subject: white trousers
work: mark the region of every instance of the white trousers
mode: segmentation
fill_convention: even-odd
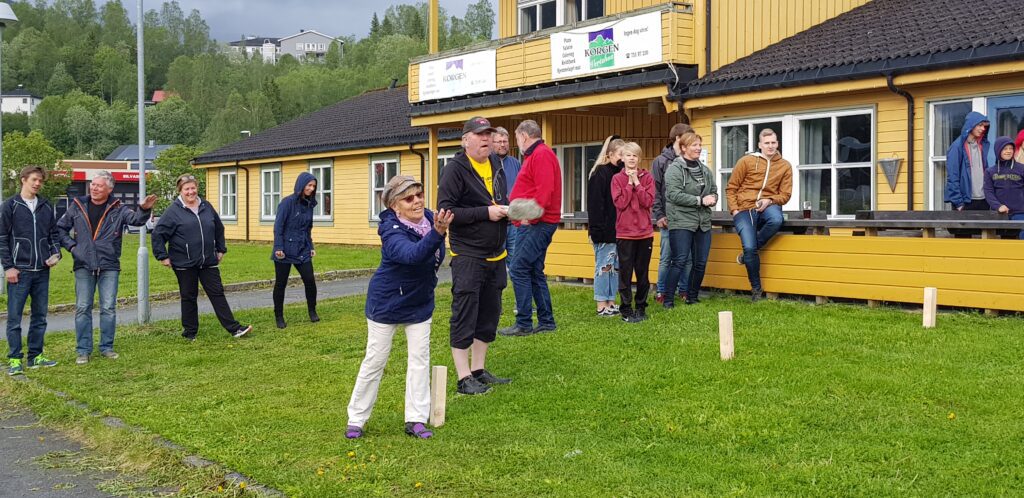
[[[348,425],[363,427],[370,416],[377,398],[380,382],[391,351],[394,334],[400,325],[378,323],[368,319],[368,337],[366,354],[359,371],[348,408]],[[423,322],[405,325],[408,348],[408,362],[406,376],[405,403],[405,422],[427,422],[430,409],[430,356],[430,331],[432,319]]]

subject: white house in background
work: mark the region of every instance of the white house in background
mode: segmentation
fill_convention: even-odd
[[[25,90],[22,85],[18,85],[17,89],[3,93],[0,99],[0,112],[7,113],[24,113],[31,116],[34,112],[36,108],[43,99]]]
[[[255,36],[257,37],[247,37],[243,40],[232,41],[228,43],[230,53],[236,54],[240,54],[244,51],[248,58],[261,57],[264,63],[274,64],[278,57],[280,50],[278,42],[278,38]]]
[[[285,37],[279,39],[280,55],[290,54],[300,60],[323,60],[332,42],[337,41],[343,53],[343,41],[334,37],[329,36],[314,30],[300,30],[299,33]]]

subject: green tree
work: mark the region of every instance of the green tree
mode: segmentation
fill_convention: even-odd
[[[94,135],[97,124],[94,114],[83,106],[79,105],[73,105],[67,109],[64,120],[66,129],[75,143],[73,155],[80,157],[87,157],[90,159],[97,159],[94,154],[93,146],[94,142]]]
[[[40,194],[51,200],[65,194],[67,188],[71,180],[71,170],[63,162],[63,154],[51,145],[39,131],[32,131],[27,135],[19,131],[3,135],[3,189],[5,199],[20,190],[21,186],[17,173],[23,168],[30,165],[40,166],[47,170],[49,174]]]
[[[5,65],[3,77],[5,90],[15,88],[18,84],[22,84],[31,91],[38,91],[45,88],[49,80],[51,72],[58,61],[59,50],[48,32],[43,32],[31,27],[21,31],[4,49],[4,58]]]
[[[2,127],[4,135],[15,131],[19,131],[25,134],[29,133],[31,130],[29,123],[29,116],[25,113],[3,113],[2,118]]]
[[[163,144],[176,144],[195,145],[199,140],[203,130],[202,124],[199,118],[190,108],[189,104],[177,96],[172,96],[155,106],[148,108],[146,114],[146,126],[149,137]]]
[[[94,149],[96,158],[104,158],[120,145],[133,143],[137,143],[137,117],[134,106],[129,106],[121,101],[115,101],[112,105],[96,113],[96,133],[94,139]]]
[[[67,71],[64,62],[58,62],[52,74],[46,87],[46,95],[61,95],[70,92],[78,87],[74,79]]]
[[[371,37],[379,35],[381,25],[378,16],[375,11],[372,17],[369,34]]]
[[[100,14],[100,23],[101,27],[100,34],[99,43],[110,47],[121,48],[133,47],[135,44],[135,32],[126,10],[119,0],[110,0],[101,7]]]
[[[242,130],[250,130],[251,120],[250,112],[246,107],[246,103],[244,97],[236,91],[232,91],[223,107],[214,117],[205,130],[202,142],[207,149],[214,149],[238,140]]]
[[[467,32],[475,40],[490,40],[492,36],[495,17],[495,13],[491,4],[490,0],[480,0],[468,6],[464,20]]]
[[[137,82],[135,67],[130,61],[130,55],[126,49],[118,49],[102,44],[96,51],[93,57],[93,66],[96,74],[95,81],[97,93],[109,103],[117,99],[128,101],[135,101],[135,89]]]
[[[328,68],[332,69],[336,69],[341,66],[342,57],[341,48],[341,44],[336,40],[331,42],[325,57],[325,63]]]
[[[154,160],[154,165],[157,171],[148,180],[147,186],[150,193],[156,195],[158,199],[154,212],[158,214],[163,212],[177,196],[176,183],[177,178],[183,174],[191,174],[196,177],[198,184],[198,191],[202,193],[206,192],[206,178],[205,171],[193,168],[191,160],[201,154],[203,150],[196,147],[184,145],[174,145],[160,153]]]

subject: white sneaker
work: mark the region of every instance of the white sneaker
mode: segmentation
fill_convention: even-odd
[[[88,363],[90,359],[90,355],[78,355],[76,359],[76,364],[79,365],[84,365]]]
[[[238,338],[245,336],[247,333],[251,332],[253,328],[252,325],[249,325],[245,327],[237,330],[233,335],[233,337]]]

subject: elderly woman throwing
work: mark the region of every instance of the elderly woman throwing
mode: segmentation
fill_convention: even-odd
[[[359,371],[348,408],[347,439],[361,438],[376,400],[381,379],[391,349],[393,336],[400,325],[404,325],[408,343],[408,359],[405,396],[405,433],[424,440],[434,434],[425,426],[430,409],[429,368],[430,330],[434,308],[434,289],[437,283],[436,273],[444,257],[444,238],[454,214],[442,209],[436,215],[425,209],[422,184],[408,176],[396,176],[388,182],[382,196],[387,209],[381,212],[378,232],[382,242],[382,261],[370,281],[365,308],[368,327],[366,354]]]

